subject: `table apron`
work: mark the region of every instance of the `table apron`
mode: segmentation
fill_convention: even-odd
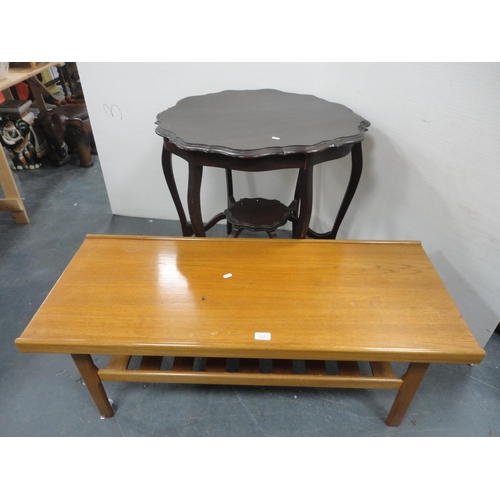
[[[300,153],[280,154],[255,157],[234,157],[218,153],[188,151],[181,149],[164,138],[164,149],[174,155],[182,158],[190,164],[202,166],[209,166],[242,171],[254,171],[252,172],[286,169],[306,168],[306,165],[310,166],[341,158],[349,155],[355,143],[344,145],[340,147],[331,147],[321,151],[309,153]]]

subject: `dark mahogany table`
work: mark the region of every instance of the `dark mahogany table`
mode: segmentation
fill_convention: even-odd
[[[283,212],[277,211],[276,218],[283,217],[284,211],[289,210],[293,224],[293,238],[313,237],[334,239],[355,193],[362,171],[362,141],[370,123],[344,106],[309,95],[294,94],[271,89],[237,91],[231,90],[205,95],[187,97],[158,115],[156,133],[164,138],[162,160],[164,175],[178,213],[184,236],[205,236],[205,232],[218,222],[228,217],[225,212],[215,215],[207,224],[203,222],[200,200],[203,166],[225,168],[228,206],[234,206],[232,170],[254,172],[294,168],[298,170],[294,201],[287,207],[273,200],[257,200],[268,202],[270,209],[276,205],[281,205]],[[350,180],[331,231],[320,234],[309,228],[313,195],[313,167],[317,164],[344,157],[350,154],[352,162]],[[178,192],[172,168],[171,154],[184,158],[189,166],[187,206],[190,218],[188,223]],[[228,222],[228,233],[231,226]]]

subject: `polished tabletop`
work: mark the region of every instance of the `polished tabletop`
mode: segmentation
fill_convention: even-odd
[[[190,151],[217,153],[237,157],[254,157],[279,154],[308,153],[318,152],[330,147],[337,147],[362,141],[370,123],[343,105],[330,102],[312,95],[295,94],[272,89],[260,89],[256,90],[229,90],[205,95],[185,97],[174,106],[157,115],[157,134],[167,139],[178,147]]]
[[[290,240],[105,236],[88,236],[65,271],[16,344],[22,352],[42,352],[182,356],[242,357],[306,359],[471,363],[480,361],[484,355],[468,328],[420,244],[416,242],[354,242],[323,240]]]

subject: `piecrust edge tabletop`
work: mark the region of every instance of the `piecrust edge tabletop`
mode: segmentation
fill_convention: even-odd
[[[257,157],[273,155],[300,154],[307,154],[319,152],[331,147],[338,147],[363,141],[370,122],[361,117],[345,106],[322,99],[313,95],[290,93],[272,89],[257,89],[255,90],[230,90],[209,94],[183,98],[174,106],[158,114],[156,122],[156,133],[181,149],[188,151],[219,154],[236,157]],[[238,133],[242,137],[250,136],[249,143],[250,147],[239,141]],[[315,127],[320,136],[306,135]],[[292,138],[287,138],[287,130],[293,131]],[[271,103],[276,102],[277,109],[273,111]],[[200,138],[205,137],[213,138],[214,142]],[[335,126],[333,130],[328,130],[334,122]],[[264,98],[268,99],[271,104],[266,104]],[[297,110],[292,109],[296,102]],[[258,107],[262,99],[262,108]],[[310,117],[306,114],[310,108]],[[291,102],[286,104],[285,98]],[[227,103],[235,107],[228,107]]]

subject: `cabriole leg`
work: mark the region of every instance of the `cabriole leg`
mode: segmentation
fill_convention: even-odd
[[[188,210],[190,215],[191,223],[194,232],[194,236],[199,237],[205,237],[205,230],[202,217],[200,194],[203,170],[203,166],[189,163],[188,190]]]
[[[361,177],[363,164],[362,151],[361,143],[356,143],[351,152],[351,159],[352,165],[351,170],[351,174],[345,194],[340,207],[329,238],[335,239],[341,224],[353,198],[358,186]]]
[[[193,230],[187,220],[177,188],[173,170],[171,153],[164,148],[162,150],[162,164],[164,176],[178,214],[181,225],[183,236],[188,237],[193,235]]]

